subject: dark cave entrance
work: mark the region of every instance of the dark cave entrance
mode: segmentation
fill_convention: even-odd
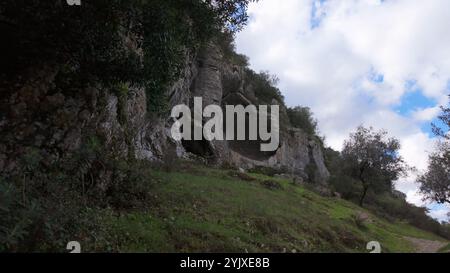
[[[250,140],[250,131],[249,133],[250,125],[250,114],[246,112],[245,119],[245,140],[237,140],[237,115],[234,116],[234,135],[233,140],[227,140],[228,144],[231,150],[241,155],[253,160],[262,161],[266,160],[276,154],[277,150],[273,151],[261,151],[261,143],[270,143],[270,140],[266,141],[261,140],[259,133],[259,122],[257,117],[256,127],[258,131],[256,140]],[[233,106],[241,105],[245,107],[252,103],[240,93],[236,92],[227,95],[223,100],[223,105],[235,105]],[[226,130],[226,122],[224,118],[224,124],[223,126],[225,132]],[[269,121],[268,126],[269,132],[271,129],[271,125]]]

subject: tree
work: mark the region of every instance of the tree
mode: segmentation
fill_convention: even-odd
[[[280,103],[284,101],[284,98],[280,90],[276,87],[278,83],[278,79],[275,75],[271,75],[268,71],[261,71],[257,73],[247,67],[246,70],[245,68],[247,84],[252,86],[252,87],[255,92],[260,104],[272,104],[273,99]]]
[[[428,168],[426,172],[418,177],[418,181],[421,185],[420,190],[426,197],[439,203],[450,203],[450,143],[446,142],[442,142],[438,144],[438,149],[429,156],[428,164]]]
[[[309,107],[295,106],[297,107],[289,108],[288,107],[287,112],[291,125],[294,127],[303,129],[307,133],[312,135],[316,134],[317,126],[317,121],[313,118],[313,114],[310,109]]]
[[[433,130],[436,136],[440,138],[435,151],[430,154],[428,161],[428,168],[425,173],[419,176],[418,181],[421,185],[420,190],[426,197],[439,203],[450,203],[450,137],[449,133],[450,129],[450,107],[445,108],[441,106],[442,113],[438,118],[442,124],[440,128],[436,124],[432,124]]]
[[[215,12],[218,16],[219,22],[229,30],[233,32],[239,31],[246,24],[248,19],[247,9],[249,2],[256,2],[259,0],[206,0],[205,2],[212,7]]]
[[[450,107],[444,108],[446,107],[441,106],[442,113],[438,118],[441,124],[442,122],[442,127],[437,126],[436,124],[432,123],[432,127],[433,131],[436,136],[441,137],[446,140],[450,140],[450,134],[449,136],[450,128]]]
[[[66,0],[49,1],[29,0],[2,0],[0,4],[0,31],[2,35],[0,46],[0,58],[2,62],[0,69],[0,84],[13,87],[16,81],[21,81],[16,75],[22,75],[34,70],[41,70],[43,65],[51,65],[61,67],[56,78],[62,80],[65,86],[57,86],[63,90],[78,90],[90,85],[112,88],[123,83],[146,90],[148,111],[157,113],[164,112],[167,103],[166,90],[180,76],[180,72],[185,63],[186,51],[194,52],[224,30],[234,33],[242,28],[248,20],[247,5],[254,0],[138,0],[134,1],[124,0],[111,1],[107,0],[83,1],[80,7],[67,6]]]
[[[359,203],[362,207],[367,194],[370,188],[377,191],[390,191],[393,187],[393,181],[406,174],[408,168],[402,158],[398,153],[400,148],[400,144],[398,140],[394,138],[387,138],[387,132],[383,131],[375,132],[372,127],[368,128],[359,125],[355,133],[350,134],[350,138],[344,142],[344,146],[342,155],[347,164],[347,170],[350,176],[362,183],[362,190]]]

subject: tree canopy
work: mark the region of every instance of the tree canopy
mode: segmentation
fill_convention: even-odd
[[[296,107],[289,108],[288,107],[287,112],[289,119],[290,122],[293,127],[300,128],[306,132],[307,133],[312,135],[316,134],[317,126],[317,122],[314,118],[312,113],[309,107],[296,106]]]
[[[429,157],[428,164],[428,168],[426,172],[420,176],[419,175],[418,181],[421,185],[420,190],[429,198],[440,203],[450,203],[450,143],[446,142],[442,142],[438,144],[438,149],[432,153]]]
[[[366,128],[360,125],[354,133],[350,134],[350,138],[344,142],[344,147],[342,153],[343,158],[347,163],[348,170],[351,176],[361,182],[363,188],[359,203],[362,206],[368,190],[371,189],[378,191],[388,191],[392,190],[393,182],[401,176],[406,174],[407,166],[398,152],[400,148],[400,142],[394,138],[388,138],[386,131],[374,131],[373,128]]]
[[[432,125],[433,132],[434,132],[436,136],[441,137],[445,139],[450,141],[450,134],[449,136],[450,128],[450,107],[445,107],[441,106],[442,113],[438,117],[438,119],[442,126],[439,126],[434,123]],[[449,97],[450,99],[450,94]]]
[[[450,129],[450,107],[445,108],[441,106],[442,113],[438,118],[443,126],[437,126],[436,124],[432,124],[434,133],[439,139],[435,150],[429,155],[428,164],[428,169],[423,174],[419,176],[418,181],[421,185],[420,190],[426,197],[439,203],[450,203],[450,137],[449,133]]]
[[[100,84],[109,87],[124,83],[146,90],[149,111],[158,112],[164,110],[165,91],[178,76],[188,50],[193,51],[222,31],[226,30],[232,32],[238,31],[248,22],[247,7],[252,0],[219,1],[215,0],[105,0],[85,1],[79,6],[69,6],[65,0],[50,1],[28,0],[5,0],[0,2],[0,30],[2,34],[2,42],[0,46],[0,56],[2,63],[0,74],[0,83],[11,86],[10,81],[18,81],[17,77],[32,69],[40,69],[40,65],[52,64],[61,66],[59,78],[65,81],[63,89],[79,90],[80,85]]]

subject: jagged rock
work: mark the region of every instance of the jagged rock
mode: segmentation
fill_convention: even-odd
[[[90,118],[90,113],[89,111],[85,109],[86,110],[82,110],[78,115],[78,116],[80,120],[80,121],[84,122],[82,121],[88,121]]]
[[[201,145],[203,152],[197,151],[199,155],[204,156],[205,154],[212,155],[217,163],[227,163],[246,168],[252,168],[256,166],[285,169],[294,174],[301,176],[307,176],[305,172],[307,166],[314,166],[314,171],[310,179],[325,186],[329,173],[324,163],[322,150],[318,140],[313,140],[300,129],[288,128],[288,131],[281,132],[280,141],[280,147],[272,153],[264,153],[259,151],[259,143],[248,145],[248,143],[237,141],[213,141],[206,143],[194,145],[187,143],[189,152],[195,152]],[[208,104],[241,104],[246,105],[255,101],[256,97],[253,88],[245,88],[245,76],[243,70],[224,61],[220,51],[214,44],[210,44],[202,51],[196,59],[197,67],[187,66],[184,74],[194,79],[184,79],[178,82],[177,86],[184,85],[179,82],[191,82],[190,93],[190,102],[194,96],[202,96],[204,106]],[[184,96],[177,95],[185,100]],[[286,109],[280,110],[285,113]]]
[[[80,143],[81,139],[81,133],[79,129],[74,129],[70,131],[69,132],[65,138],[64,142],[62,145],[62,149],[63,149],[70,152],[75,150],[79,148]]]
[[[304,181],[302,177],[298,176],[294,176],[292,179],[294,185],[303,185],[304,183]]]
[[[63,94],[59,93],[58,93],[51,96],[47,96],[45,104],[46,103],[48,104],[50,108],[55,108],[63,105],[64,103],[65,97]]]
[[[370,223],[372,220],[369,215],[365,212],[358,212],[354,217],[356,222],[358,223],[362,223],[363,224],[367,222],[368,223]]]
[[[339,192],[335,192],[334,191],[333,196],[339,199],[343,198],[342,197],[342,196]]]
[[[104,141],[105,149],[111,149],[125,157],[131,152],[136,158],[157,161],[164,160],[164,156],[169,156],[168,150],[173,151],[170,155],[182,158],[201,158],[209,163],[220,164],[230,164],[246,170],[256,166],[273,168],[289,174],[296,184],[313,182],[326,188],[329,173],[324,162],[322,148],[319,140],[311,137],[300,129],[286,128],[280,132],[280,144],[277,150],[272,152],[259,152],[259,142],[249,143],[237,141],[176,141],[171,138],[170,129],[174,121],[169,115],[153,116],[147,112],[145,90],[130,88],[124,105],[120,105],[117,96],[110,90],[97,86],[74,92],[55,91],[54,78],[58,71],[58,66],[42,69],[37,69],[35,74],[1,100],[2,111],[10,114],[2,120],[1,127],[8,125],[8,130],[2,130],[2,140],[8,142],[9,151],[2,151],[1,165],[6,169],[11,170],[17,167],[15,160],[20,156],[20,146],[23,140],[37,147],[46,146],[56,158],[62,158],[79,148],[83,139],[91,134],[95,134]],[[170,107],[180,104],[192,105],[194,96],[202,96],[204,106],[210,104],[258,104],[258,91],[245,75],[245,69],[225,60],[219,48],[212,43],[197,53],[186,52],[185,64],[178,79],[167,91]],[[286,108],[280,107],[280,116],[286,116]],[[14,140],[14,136],[21,138],[20,142]],[[125,116],[125,121],[118,120]]]

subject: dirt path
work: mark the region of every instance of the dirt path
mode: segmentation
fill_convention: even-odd
[[[410,242],[415,246],[416,252],[421,253],[437,253],[439,250],[447,245],[447,243],[439,241],[435,241],[431,240],[421,239],[410,237],[403,237]]]

